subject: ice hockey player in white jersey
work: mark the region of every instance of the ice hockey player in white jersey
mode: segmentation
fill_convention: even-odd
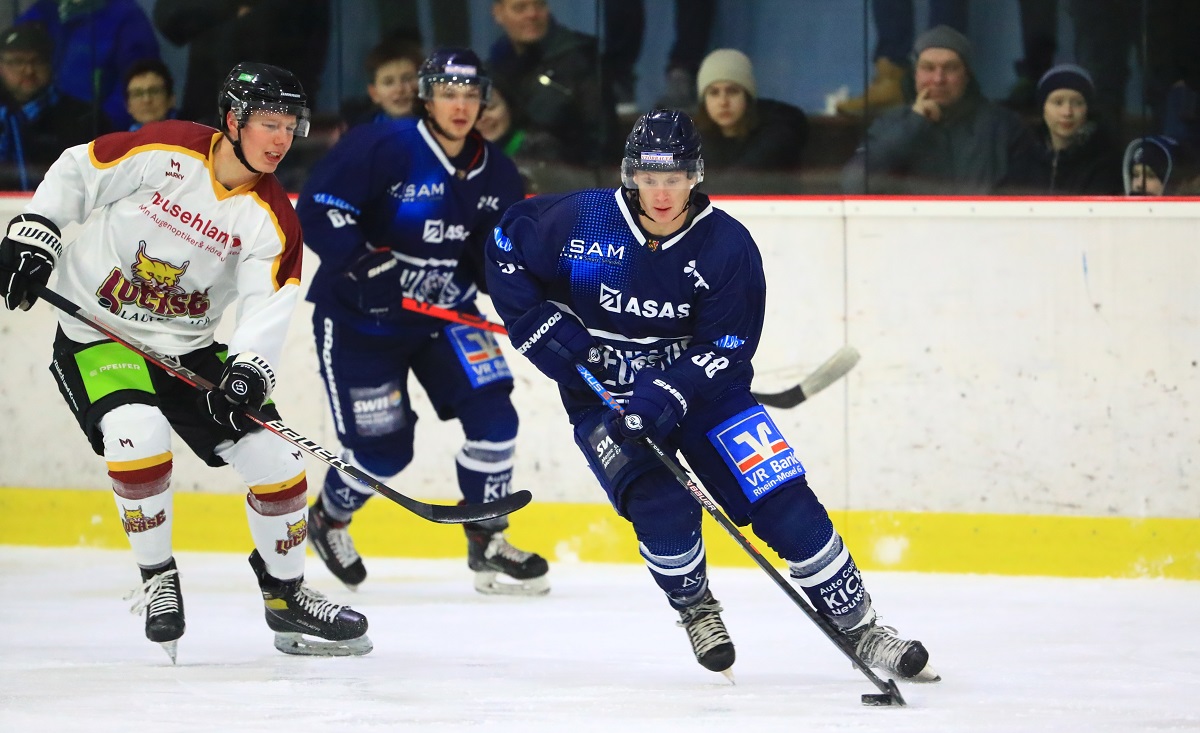
[[[767,284],[758,248],[747,229],[693,188],[704,179],[700,137],[686,113],[658,109],[639,118],[627,139],[621,170],[622,187],[531,198],[509,207],[487,248],[487,279],[493,304],[506,323],[513,345],[558,386],[577,444],[617,512],[632,523],[643,559],[686,631],[696,658],[706,669],[728,673],[735,660],[734,647],[709,584],[699,505],[641,438],[649,437],[670,455],[680,453],[735,524],[747,525],[788,563],[791,575],[813,605],[844,633],[865,663],[909,680],[937,680],[925,647],[880,624],[852,556],[808,482],[804,467],[765,409],[751,396],[752,359],[761,337]],[[580,377],[575,365],[584,365],[624,406],[624,417],[606,407]]]
[[[66,150],[50,169],[23,212],[12,220],[0,245],[0,294],[9,310],[28,310],[57,268],[56,288],[84,312],[114,324],[113,329],[220,385],[214,391],[198,391],[116,342],[101,339],[87,326],[61,313],[50,370],[93,450],[106,461],[119,516],[142,576],[134,612],[145,611],[146,637],[163,645],[173,661],[186,625],[180,576],[172,550],[172,430],[209,466],[231,465],[248,486],[246,509],[254,549],[249,559],[264,600],[266,620],[279,650],[291,654],[358,655],[371,650],[365,616],[334,603],[304,584],[307,482],[302,456],[282,439],[250,422],[236,407],[246,404],[278,417],[270,398],[288,324],[298,297],[303,241],[298,219],[274,173],[296,137],[308,134],[307,96],[291,72],[267,64],[241,63],[229,73],[218,96],[222,131],[182,120],[151,123],[134,132],[115,133]],[[223,313],[233,305],[238,321],[227,346],[213,337]],[[61,242],[62,228],[87,220],[74,242]]]

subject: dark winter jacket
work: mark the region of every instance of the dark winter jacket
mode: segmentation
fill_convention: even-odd
[[[557,140],[568,162],[584,164],[606,164],[618,157],[621,132],[617,130],[614,97],[610,84],[602,79],[597,66],[598,48],[594,37],[563,27],[552,21],[545,37],[518,54],[512,42],[505,36],[496,41],[490,51],[490,71],[498,86],[504,90],[514,118],[513,126],[535,132],[548,132]]]
[[[717,171],[728,169],[771,171],[796,170],[800,165],[802,152],[808,135],[808,121],[803,111],[789,104],[767,99],[755,100],[759,123],[743,137],[733,138],[723,137],[719,131],[703,134],[702,151],[706,171]]]
[[[944,110],[940,121],[935,124],[911,109],[912,98],[903,106],[886,111],[869,126],[866,140],[843,170],[842,185],[845,193],[932,195],[983,195],[1003,192],[1015,182],[1028,180],[1035,142],[1033,136],[1017,114],[984,98],[973,78],[962,99]]]
[[[281,66],[296,75],[307,95],[310,108],[317,95],[320,77],[324,67],[330,27],[330,3],[326,0],[258,0],[252,3],[232,0],[157,0],[153,12],[154,25],[172,43],[179,46],[188,45],[188,63],[179,115],[181,119],[217,123],[217,97],[226,76],[237,63],[251,61]],[[238,15],[242,6],[250,6],[249,12]]]
[[[1032,194],[1083,195],[1124,195],[1121,152],[1103,130],[1094,123],[1089,123],[1079,130],[1072,145],[1059,151],[1053,150],[1050,143],[1050,133],[1043,122],[1035,133],[1040,144],[1035,147],[1030,179],[1020,185],[1021,190]]]
[[[34,190],[41,181],[46,171],[59,157],[66,148],[89,142],[100,134],[111,130],[107,118],[97,118],[91,104],[59,92],[52,85],[24,106],[8,100],[0,92],[0,190]]]

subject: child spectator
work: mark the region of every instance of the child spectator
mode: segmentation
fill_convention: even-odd
[[[1162,196],[1174,194],[1181,176],[1176,174],[1176,162],[1180,149],[1179,142],[1164,134],[1133,139],[1125,150],[1123,163],[1124,189],[1126,195],[1135,196]]]
[[[1068,195],[1120,195],[1123,190],[1117,163],[1120,153],[1106,129],[1093,115],[1095,88],[1090,74],[1082,67],[1072,64],[1060,64],[1049,69],[1039,80],[1036,90],[1037,107],[1042,110],[1042,121],[1037,124],[1034,134],[1039,143],[1033,160],[1030,190],[1037,193]]]
[[[367,86],[367,98],[361,98],[347,102],[342,108],[342,120],[345,127],[365,122],[378,122],[415,116],[414,105],[417,99],[417,72],[424,59],[424,55],[418,43],[410,39],[393,37],[381,41],[369,52],[365,61],[365,68],[370,81]]]
[[[803,148],[807,137],[807,118],[799,108],[777,101],[759,98],[751,60],[743,53],[734,49],[716,49],[705,58],[697,75],[697,89],[700,105],[695,123],[702,135],[705,164],[710,173],[733,168],[759,170],[793,170],[799,167]]]
[[[158,59],[146,59],[133,63],[125,74],[124,86],[127,111],[133,120],[133,124],[127,129],[131,131],[137,130],[147,123],[176,118],[177,114],[173,77],[166,65]]]

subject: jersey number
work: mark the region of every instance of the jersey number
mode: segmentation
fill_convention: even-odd
[[[331,222],[333,228],[340,228],[349,225],[355,225],[356,221],[351,214],[334,209],[327,209],[327,215]]]
[[[692,356],[692,362],[699,367],[703,367],[706,375],[710,379],[714,377],[718,371],[725,369],[729,364],[728,358],[722,357],[715,357],[714,351]]]

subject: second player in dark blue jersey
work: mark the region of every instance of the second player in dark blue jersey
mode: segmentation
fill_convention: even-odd
[[[789,564],[791,575],[814,606],[848,636],[865,662],[907,679],[936,680],[923,644],[900,638],[879,623],[857,568],[825,510],[807,483],[804,467],[769,415],[751,394],[751,360],[760,341],[767,287],[758,249],[747,229],[692,188],[704,178],[699,137],[686,113],[659,109],[639,119],[626,142],[621,188],[533,198],[510,207],[487,246],[487,279],[493,304],[506,323],[514,347],[558,384],[578,445],[616,510],[633,524],[643,558],[688,633],[697,660],[708,669],[727,673],[735,659],[734,648],[708,584],[700,507],[641,438],[651,438],[670,453],[679,452],[733,520],[748,525]],[[575,365],[585,365],[624,406],[624,416],[605,407],[580,377]]]
[[[466,502],[481,504],[509,493],[518,420],[510,400],[512,375],[492,335],[465,325],[449,325],[403,308],[402,299],[477,314],[474,299],[482,282],[482,246],[505,209],[524,195],[515,164],[472,129],[488,97],[490,83],[477,56],[467,49],[441,49],[426,59],[418,73],[418,119],[359,125],[348,131],[311,173],[297,206],[307,243],[321,259],[307,298],[314,303],[314,335],[336,428],[347,460],[384,483],[412,461],[416,416],[407,390],[410,370],[425,389],[440,419],[459,419],[467,439],[456,457],[457,480]],[[548,591],[546,562],[541,556],[514,548],[505,537],[507,517],[466,526],[469,565],[476,573],[475,588],[484,593],[541,594]],[[355,588],[367,573],[347,530],[351,517],[373,492],[329,470],[320,496],[310,510],[309,538],[315,549],[338,579]]]

